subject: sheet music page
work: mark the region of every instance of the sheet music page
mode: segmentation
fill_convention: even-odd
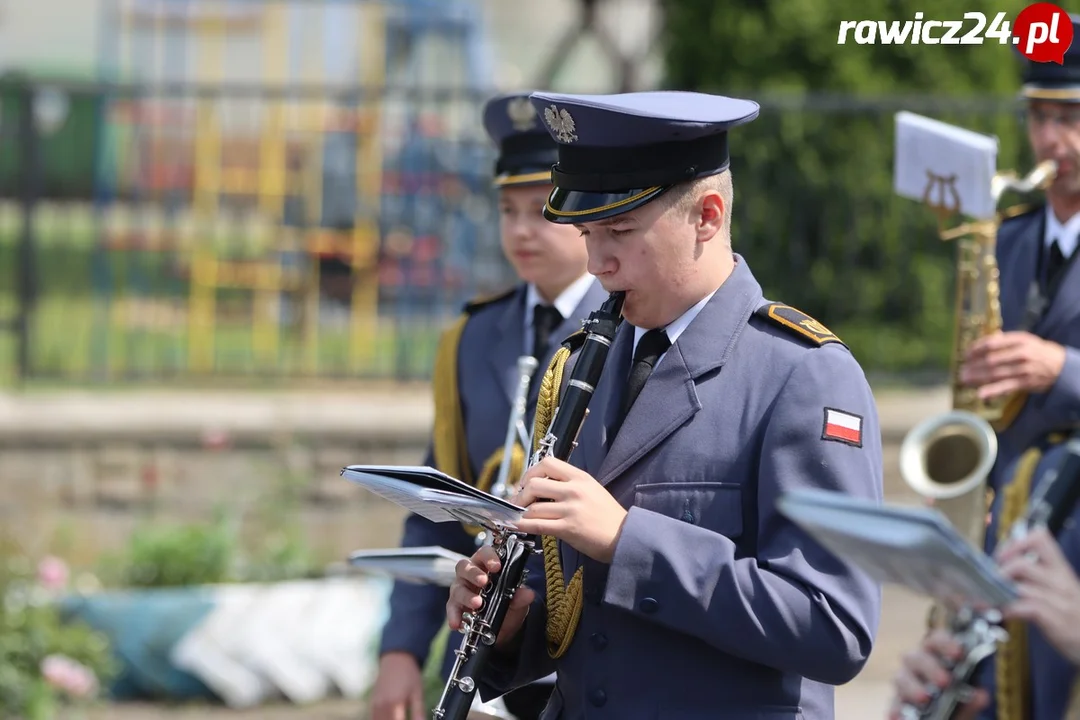
[[[920,202],[941,203],[964,215],[979,218],[990,218],[997,212],[991,186],[997,163],[998,143],[997,138],[906,111],[901,111],[895,114],[894,189],[898,195]]]
[[[465,556],[436,546],[426,547],[400,548],[354,551],[348,558],[349,565],[362,571],[391,577],[403,581],[422,584],[434,584],[448,587],[454,580],[456,563]]]
[[[490,494],[428,466],[349,465],[346,470],[356,472],[377,474],[429,488],[471,497],[481,498],[490,503],[502,506],[507,509],[523,510],[507,501]]]
[[[341,471],[342,476],[412,512],[435,522],[463,522],[487,527],[498,526],[514,527],[524,509],[425,467],[387,466],[348,466]]]
[[[488,525],[492,523],[502,526],[516,527],[516,523],[520,518],[525,509],[510,505],[506,507],[492,503],[483,498],[463,497],[451,492],[433,489],[423,489],[420,494],[425,501],[435,504],[464,522],[475,524]]]
[[[962,602],[981,607],[999,607],[1017,598],[1015,586],[1001,575],[993,560],[970,546],[938,511],[929,508],[882,505],[840,493],[816,490],[801,490],[788,493],[778,501],[780,511],[837,556],[860,568],[880,582],[898,584],[922,595],[945,601]]]
[[[414,547],[400,547],[357,550],[350,554],[349,558],[368,559],[396,559],[405,558],[434,559],[441,558],[450,560],[455,563],[466,556],[457,553],[440,546],[416,546]]]
[[[444,506],[427,501],[420,493],[425,489],[410,483],[378,475],[356,472],[342,471],[343,476],[381,497],[394,503],[409,511],[435,522],[445,522],[458,521],[457,517],[449,512]]]

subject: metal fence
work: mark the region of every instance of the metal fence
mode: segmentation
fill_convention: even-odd
[[[259,4],[259,21],[242,32],[259,32],[265,59],[236,71],[221,33],[251,17],[143,18],[129,8],[115,46],[123,82],[76,83],[9,77],[0,84],[0,326],[0,381],[59,383],[262,381],[353,378],[427,379],[438,333],[465,299],[513,281],[499,248],[494,198],[488,179],[494,156],[478,120],[491,81],[482,65],[475,18],[444,15],[455,4],[422,0],[385,4],[364,0]],[[892,193],[893,118],[898,109],[919,112],[1000,137],[1000,166],[1027,166],[1022,119],[1012,98],[962,98],[809,96],[796,98],[761,97],[760,119],[737,130],[731,144],[736,192],[733,216],[734,242],[770,295],[812,313],[841,335],[871,373],[939,376],[948,365],[954,250],[938,240],[931,212]],[[345,64],[371,75],[285,67],[299,40],[268,42],[296,22],[286,14],[328,7],[354,15],[324,15],[314,45],[349,45],[355,57]],[[363,39],[341,40],[342,27],[353,28]]]
[[[0,378],[84,383],[215,378],[415,378],[428,372],[439,328],[467,297],[506,285],[509,269],[500,254],[489,175],[495,158],[478,120],[492,81],[483,58],[483,31],[468,3],[420,1],[387,3],[359,0],[311,2],[154,4],[129,0],[113,7],[112,57],[106,63],[122,81],[87,83],[7,77],[0,87],[0,316],[12,332],[0,342]]]

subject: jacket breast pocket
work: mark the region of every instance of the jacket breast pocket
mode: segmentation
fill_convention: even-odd
[[[742,509],[742,488],[739,484],[716,482],[674,482],[637,485],[634,489],[634,505],[670,517],[720,533],[732,539],[738,538],[743,532]]]

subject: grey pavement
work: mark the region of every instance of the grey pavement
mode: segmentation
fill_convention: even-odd
[[[285,390],[278,392],[202,391],[162,389],[156,390],[0,393],[0,445],[17,446],[21,443],[52,442],[62,443],[124,438],[200,440],[215,432],[227,433],[233,442],[279,435],[333,437],[402,444],[424,443],[432,421],[431,389],[424,384],[400,389],[355,387],[323,390]],[[887,586],[876,648],[863,672],[854,681],[838,689],[836,720],[883,720],[890,696],[889,681],[903,655],[917,642],[923,630],[927,600]],[[943,387],[924,389],[885,389],[875,392],[885,448],[886,496],[894,500],[912,500],[900,481],[895,466],[897,446],[906,432],[918,421],[948,409],[948,390]],[[320,710],[295,708],[295,714],[281,707],[282,717],[343,717],[325,707]],[[117,718],[159,717],[160,708],[148,714],[109,714]]]
[[[259,433],[286,433],[394,438],[404,434],[426,433],[434,417],[430,389],[427,385],[411,385],[400,390],[386,387],[313,390],[253,391],[167,389],[108,391],[33,391],[0,393],[0,440],[10,443],[41,436],[60,435],[83,439],[134,434],[141,437],[197,435],[210,430],[222,430],[238,436]],[[882,390],[876,393],[883,434],[887,441],[898,440],[918,420],[948,408],[948,396],[946,388],[937,387],[928,389]]]

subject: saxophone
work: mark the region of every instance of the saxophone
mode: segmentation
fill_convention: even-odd
[[[978,397],[977,389],[963,386],[959,378],[959,368],[968,350],[976,340],[1000,330],[999,273],[995,252],[1000,215],[996,213],[991,219],[979,220],[940,233],[942,240],[957,240],[957,270],[954,337],[950,368],[952,411],[929,418],[916,426],[905,437],[901,445],[899,463],[902,477],[913,490],[932,501],[967,540],[980,550],[983,546],[988,508],[987,479],[997,457],[997,430],[1009,424],[1023,403],[1023,395],[983,401]],[[1054,161],[1044,161],[1021,180],[1012,172],[997,173],[990,184],[995,206],[1005,191],[1031,192],[1048,184],[1057,171]]]
[[[511,600],[526,578],[526,565],[530,556],[540,552],[540,539],[510,528],[498,526],[492,529],[490,543],[501,561],[500,572],[489,574],[489,582],[481,592],[482,604],[480,609],[463,617],[463,639],[455,652],[456,658],[438,703],[433,712],[434,720],[467,720],[477,689],[477,680],[482,674],[501,628]],[[577,438],[588,411],[588,406],[601,375],[612,342],[620,322],[625,293],[612,292],[608,298],[582,325],[586,337],[565,394],[555,411],[544,436],[529,462],[532,467],[549,455],[567,461],[577,443]]]
[[[952,628],[953,637],[962,646],[961,658],[949,668],[950,682],[943,690],[933,695],[928,703],[921,707],[907,705],[901,709],[901,719],[906,720],[951,720],[959,705],[969,699],[973,689],[972,682],[982,661],[994,653],[1000,643],[1008,639],[1008,634],[1001,626],[1001,613],[994,609],[976,611],[966,606],[956,613]],[[1054,467],[1048,468],[1040,479],[1024,512],[1008,529],[1008,537],[1016,539],[1038,528],[1045,528],[1053,537],[1059,534],[1080,499],[1080,431],[1075,431],[1067,442],[1065,455]],[[1080,685],[1078,685],[1076,698],[1080,698]]]

